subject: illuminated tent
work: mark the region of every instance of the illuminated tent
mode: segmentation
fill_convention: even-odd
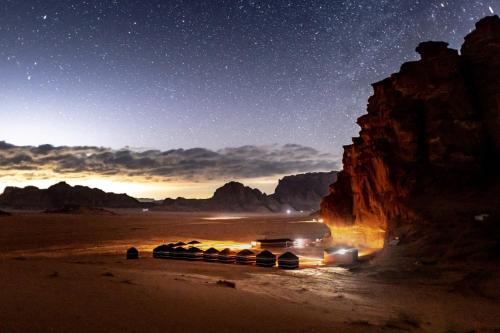
[[[295,269],[299,267],[299,258],[294,254],[290,252],[286,252],[284,253],[278,257],[278,266],[279,268],[288,269]]]
[[[276,263],[276,256],[268,250],[265,250],[256,255],[256,264],[257,266],[266,267],[274,267]]]
[[[236,258],[236,253],[230,249],[228,248],[226,248],[219,253],[218,257],[218,261],[224,263],[234,263]]]
[[[132,247],[128,249],[126,253],[126,258],[129,259],[138,259],[139,257],[139,251],[134,247]]]
[[[204,260],[209,261],[217,261],[219,252],[218,250],[212,247],[211,247],[204,252],[203,256]]]
[[[186,257],[189,260],[202,260],[203,258],[203,251],[200,249],[196,247],[192,247],[187,250]]]
[[[256,257],[254,252],[248,249],[245,249],[237,253],[236,258],[236,263],[239,264],[250,264],[255,263]]]
[[[187,255],[187,250],[183,247],[179,246],[181,247],[176,247],[172,252],[172,258],[177,259],[186,259]]]

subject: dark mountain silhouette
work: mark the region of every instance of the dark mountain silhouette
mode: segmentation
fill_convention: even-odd
[[[288,209],[312,211],[318,209],[321,197],[325,195],[329,185],[335,177],[336,172],[323,173],[309,173],[285,177],[281,179],[275,194],[270,196],[257,189],[253,189],[238,182],[230,182],[217,189],[212,197],[208,199],[190,199],[182,198],[172,199],[168,198],[160,202],[152,200],[139,200],[123,194],[108,193],[98,189],[81,186],[71,186],[64,182],[60,182],[46,189],[42,189],[32,186],[28,186],[24,188],[7,187],[0,197],[0,206],[16,209],[43,210],[49,212],[68,213],[99,212],[91,209],[95,207],[118,208],[153,208],[170,211],[221,211],[244,212],[259,212],[263,213],[276,212],[283,212]]]
[[[301,210],[305,211],[318,210],[320,206],[321,199],[328,194],[328,188],[327,184],[333,183],[336,179],[337,174],[336,170],[331,172],[325,172],[307,173],[289,176],[280,179],[274,193],[271,197],[275,199],[282,204],[289,205],[295,210],[299,211]]]
[[[33,186],[29,186],[24,188],[10,187],[5,188],[4,192],[0,197],[0,205],[11,208],[18,209],[47,210],[56,210],[71,206],[101,207],[118,208],[132,208],[144,206],[139,201],[125,194],[108,193],[96,188],[91,188],[84,186],[71,186],[64,182],[60,182],[46,189],[40,189]]]
[[[229,182],[216,190],[213,196],[208,199],[189,199],[181,198],[173,199],[167,198],[158,209],[173,211],[223,211],[246,212],[278,212],[282,209],[282,205],[259,190],[248,187],[238,182]]]
[[[322,197],[328,193],[328,184],[335,180],[336,172],[318,172],[287,176],[280,180],[275,193],[272,195],[267,195],[257,189],[253,189],[237,182],[230,182],[217,189],[212,197],[208,199],[187,199],[183,198],[171,199],[165,199],[159,209],[174,211],[223,211],[246,212],[283,212],[289,209],[299,211],[312,211],[318,209]]]

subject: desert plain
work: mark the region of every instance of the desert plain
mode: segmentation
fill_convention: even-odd
[[[242,248],[261,236],[319,238],[329,230],[306,215],[241,215],[189,213],[143,212],[136,210],[117,210],[114,215],[98,214],[51,214],[19,211],[0,219],[0,332],[277,332],[500,332],[500,308],[498,283],[495,277],[482,278],[489,272],[496,271],[495,267],[473,267],[468,271],[455,267],[436,267],[432,264],[415,263],[419,268],[406,269],[400,265],[392,267],[380,257],[362,259],[358,265],[343,267],[321,265],[322,246],[299,250],[303,264],[296,270],[287,270],[205,262],[194,262],[152,258],[152,249],[159,244],[176,241],[200,240],[204,249],[208,246]],[[140,260],[126,260],[125,252],[132,245],[140,250]],[[234,282],[234,288],[221,284],[220,280]]]

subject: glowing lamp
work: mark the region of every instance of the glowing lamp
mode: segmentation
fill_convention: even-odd
[[[294,243],[294,247],[301,248],[303,248],[305,245],[306,241],[304,239],[300,238],[296,239],[295,239]]]
[[[325,264],[352,264],[356,262],[358,258],[358,250],[355,248],[347,248],[331,247],[333,248],[328,248],[324,250],[324,256],[323,260]]]

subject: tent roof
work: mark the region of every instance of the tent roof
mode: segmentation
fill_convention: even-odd
[[[199,244],[202,243],[196,240],[193,240],[187,243],[189,245]]]
[[[198,253],[203,252],[202,250],[196,247],[192,247],[187,250],[190,253]]]
[[[286,252],[284,253],[277,258],[280,259],[297,259],[297,260],[299,259],[296,255],[291,252]]]
[[[173,247],[165,244],[161,244],[163,245],[160,245],[154,248],[154,251],[164,251],[169,250]]]
[[[225,255],[228,254],[232,254],[236,253],[229,248],[226,248],[219,253]]]
[[[276,258],[276,256],[271,252],[267,250],[264,250],[258,254],[257,255],[258,258]]]
[[[220,252],[216,249],[212,247],[208,249],[205,252],[205,253],[210,254],[216,254]]]
[[[237,253],[237,255],[252,255],[256,254],[252,251],[248,249],[245,249]]]
[[[134,247],[132,247],[128,249],[127,252],[127,253],[138,252],[138,250]]]

